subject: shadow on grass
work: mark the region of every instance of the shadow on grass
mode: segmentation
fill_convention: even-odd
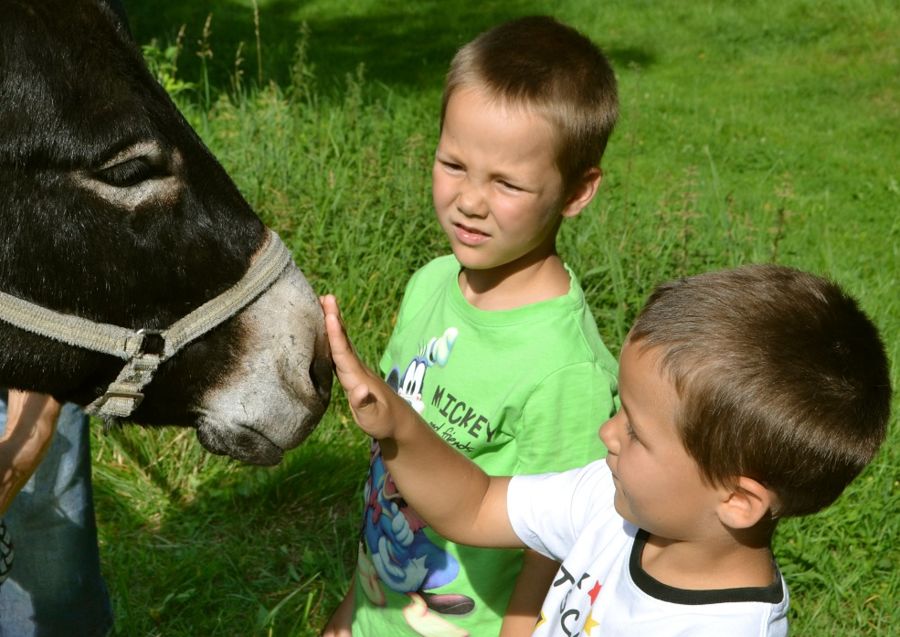
[[[113,596],[117,634],[142,634],[191,635],[215,629],[217,634],[305,635],[305,627],[322,625],[342,593],[355,557],[361,504],[361,484],[366,472],[367,454],[362,444],[335,441],[326,433],[290,452],[282,464],[274,468],[232,467],[232,471],[200,474],[202,482],[183,497],[172,497],[165,509],[150,517],[137,499],[117,497],[103,478],[94,482],[105,520],[114,520],[118,535],[102,548],[104,563],[115,567],[104,571]]]
[[[342,85],[347,74],[353,74],[361,63],[365,65],[365,77],[400,91],[434,90],[441,87],[448,63],[457,49],[483,30],[511,18],[547,12],[539,3],[527,0],[486,1],[477,3],[457,3],[426,0],[418,3],[378,2],[367,13],[351,15],[323,14],[305,19],[310,33],[307,56],[321,85],[327,89]],[[243,68],[245,80],[258,81],[258,63],[262,66],[262,81],[273,80],[283,86],[287,85],[303,23],[303,3],[296,0],[264,0],[259,9],[261,60],[257,57],[253,9],[249,2],[204,0],[190,3],[162,0],[153,3],[124,0],[135,36],[140,44],[156,39],[160,44],[175,42],[180,26],[185,25],[184,51],[179,61],[179,73],[186,81],[195,81],[200,76],[199,43],[207,16],[212,14],[209,44],[214,56],[209,61],[210,84],[216,87],[229,86],[239,41],[243,43]],[[646,67],[655,60],[650,52],[601,44],[617,69],[636,63]]]

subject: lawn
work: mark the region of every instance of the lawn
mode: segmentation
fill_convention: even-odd
[[[581,278],[605,340],[616,353],[631,321],[653,284],[668,278],[750,262],[776,261],[833,277],[855,295],[882,330],[897,385],[900,350],[900,214],[900,82],[900,8],[877,0],[746,2],[502,2],[487,0],[477,3],[322,0],[303,2],[239,0],[141,3],[125,0],[136,39],[176,101],[261,216],[280,233],[317,290],[337,293],[360,351],[373,363],[387,340],[407,277],[446,247],[430,209],[430,162],[436,138],[442,74],[455,49],[484,28],[519,14],[550,13],[586,32],[606,50],[618,73],[622,115],[604,161],[605,181],[592,207],[563,228],[559,249]],[[114,599],[117,636],[315,636],[347,585],[355,555],[361,484],[367,465],[367,441],[354,429],[340,390],[315,436],[273,469],[252,468],[203,453],[191,431],[94,430],[94,479],[104,571]],[[875,461],[831,509],[809,518],[783,521],[774,546],[792,594],[792,635],[885,635],[900,625],[898,403],[896,398],[889,439]]]

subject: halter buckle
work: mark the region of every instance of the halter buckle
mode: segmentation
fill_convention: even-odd
[[[151,354],[156,356],[160,356],[164,353],[166,344],[164,332],[162,330],[143,328],[135,333],[140,336],[140,340],[136,355]]]
[[[128,417],[140,404],[144,398],[144,394],[140,392],[114,388],[114,384],[101,396],[92,403],[86,409],[87,413],[104,417],[108,417],[112,416],[118,418]],[[113,399],[124,399],[131,401],[123,411],[121,404],[113,403],[119,406],[116,408],[106,404]]]

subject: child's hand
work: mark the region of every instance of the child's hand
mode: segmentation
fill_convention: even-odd
[[[384,382],[361,362],[354,350],[344,327],[336,299],[333,295],[319,297],[325,316],[325,324],[337,377],[344,389],[355,420],[366,433],[379,440],[394,435],[395,409],[406,405]]]
[[[383,381],[363,365],[355,353],[345,331],[335,297],[330,295],[320,298],[325,317],[325,324],[337,376],[347,395],[354,418],[362,429],[380,442],[381,455],[404,499],[441,535],[455,542],[477,546],[524,547],[510,525],[506,505],[508,478],[491,478],[467,458],[444,442],[434,430],[396,393]],[[441,498],[433,497],[439,491]]]

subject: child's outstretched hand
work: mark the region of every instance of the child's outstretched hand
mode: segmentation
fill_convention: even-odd
[[[331,294],[319,298],[325,317],[325,324],[337,377],[346,394],[355,420],[366,433],[379,440],[394,436],[395,411],[405,409],[406,403],[393,392],[388,385],[361,362],[354,350],[345,329],[335,297]]]
[[[512,529],[506,511],[507,478],[491,478],[467,458],[448,445],[421,418],[410,405],[359,360],[347,336],[335,298],[329,295],[320,298],[325,317],[325,324],[337,376],[347,395],[354,418],[364,431],[379,441],[382,457],[404,499],[441,535],[456,542],[480,546],[524,547]],[[433,497],[436,492],[442,493],[440,498]]]

